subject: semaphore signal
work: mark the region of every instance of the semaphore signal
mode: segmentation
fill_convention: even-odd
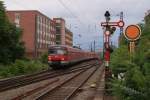
[[[110,42],[109,44],[110,40],[109,42],[110,38],[110,37],[115,31],[117,26],[118,27],[121,29],[119,30],[123,29],[123,28],[125,24],[122,18],[119,19],[121,20],[114,22],[110,22],[110,15],[109,11],[105,11],[107,12],[104,14],[106,21],[105,22],[101,22],[101,26],[103,26],[105,30],[104,31],[104,50],[105,48],[104,54],[105,66],[108,67],[109,66],[110,56],[110,52],[112,52],[112,50],[110,46]]]

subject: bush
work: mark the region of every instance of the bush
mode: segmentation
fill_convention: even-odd
[[[113,92],[119,99],[120,100],[149,100],[150,96],[150,57],[150,38],[149,31],[145,25],[143,28],[143,29],[141,38],[136,45],[135,52],[134,54],[130,55],[127,47],[127,44],[123,44],[117,49],[112,53],[111,58],[111,68],[114,75],[116,76],[120,73],[123,73],[123,78],[121,79],[119,79],[115,77],[114,78],[111,82]],[[125,42],[121,40],[121,42]]]
[[[40,58],[40,61],[43,63],[47,64],[48,60],[48,53],[44,53]]]
[[[12,77],[13,76],[21,75],[34,73],[39,71],[47,69],[47,65],[40,62],[41,61],[36,61],[32,60],[34,61],[20,60],[16,60],[15,63],[9,65],[5,65],[5,67],[2,65],[0,65],[0,78]]]

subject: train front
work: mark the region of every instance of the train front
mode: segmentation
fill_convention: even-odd
[[[54,68],[58,68],[65,67],[67,64],[68,66],[69,61],[68,60],[67,54],[68,56],[67,48],[66,47],[58,46],[53,46],[49,48],[48,53],[48,63],[50,67]]]

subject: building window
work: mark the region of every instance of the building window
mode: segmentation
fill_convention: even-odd
[[[15,21],[16,27],[20,27],[20,14],[19,13],[15,13]]]
[[[20,20],[20,14],[19,13],[15,13],[15,18],[16,20]]]
[[[42,23],[42,17],[39,16],[39,22]]]
[[[56,33],[59,34],[60,34],[60,28],[56,28]]]

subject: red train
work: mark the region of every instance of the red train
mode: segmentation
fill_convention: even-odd
[[[48,62],[49,66],[55,69],[56,68],[60,68],[72,64],[86,60],[94,59],[98,59],[98,56],[93,52],[86,52],[82,50],[75,48],[69,47],[67,46],[57,45],[55,46],[50,46],[48,52]]]

